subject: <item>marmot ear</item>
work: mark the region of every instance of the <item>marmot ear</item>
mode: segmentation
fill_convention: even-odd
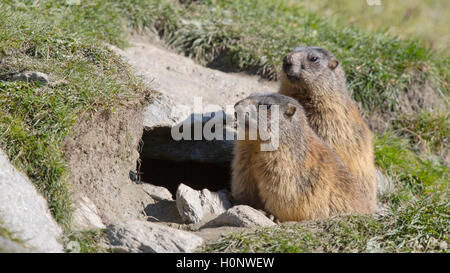
[[[336,58],[332,57],[332,58],[329,62],[328,64],[329,68],[333,70],[339,65],[339,61]]]
[[[285,114],[290,117],[294,115],[296,111],[296,106],[291,104],[288,104],[288,105],[285,111]]]

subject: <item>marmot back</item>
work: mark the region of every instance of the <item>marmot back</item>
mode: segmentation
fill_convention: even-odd
[[[262,140],[259,136],[254,140],[237,140],[234,149],[235,155],[232,165],[232,194],[235,200],[264,210],[273,215],[281,221],[296,221],[329,217],[335,215],[353,213],[369,213],[370,209],[354,178],[331,148],[324,144],[309,126],[306,116],[302,107],[296,100],[279,94],[253,95],[237,103],[235,107],[238,113],[241,108],[249,105],[266,106],[268,116],[274,115],[274,105],[278,105],[279,113],[279,131],[269,121],[268,128],[268,134],[271,138],[278,137],[279,144],[278,149],[271,151],[261,151],[261,145],[270,140]],[[248,115],[245,124],[256,124],[260,125],[259,121]]]
[[[356,106],[348,93],[346,86],[345,74],[339,61],[327,50],[316,47],[298,47],[284,57],[279,93],[295,98],[304,107],[308,121],[311,127],[321,139],[333,149],[356,179],[363,193],[370,202],[371,212],[376,210],[376,191],[377,185],[372,138],[373,134],[361,117]]]

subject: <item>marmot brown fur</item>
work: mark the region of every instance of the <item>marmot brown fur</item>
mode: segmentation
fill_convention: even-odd
[[[376,191],[377,185],[372,138],[373,134],[361,117],[347,90],[344,70],[337,59],[327,50],[316,47],[295,47],[292,52],[284,57],[279,93],[292,97],[299,101],[305,110],[308,121],[311,127],[321,139],[333,149],[356,179],[363,193],[370,203],[372,213],[376,208]]]
[[[309,126],[302,106],[294,99],[279,94],[253,95],[239,102],[234,106],[238,114],[244,106],[253,105],[267,105],[267,115],[271,117],[274,104],[279,106],[279,130],[273,129],[269,121],[268,134],[272,138],[277,133],[279,142],[278,149],[271,151],[261,151],[261,146],[263,142],[259,136],[254,140],[236,140],[232,165],[232,197],[240,203],[246,204],[265,211],[273,215],[280,221],[296,221],[329,217],[335,215],[351,213],[368,213],[370,209],[355,180],[352,175],[332,149],[327,146],[314,132]],[[251,115],[247,115],[246,123],[252,119]]]

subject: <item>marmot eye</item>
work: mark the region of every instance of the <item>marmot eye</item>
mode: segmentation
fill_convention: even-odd
[[[308,59],[312,62],[316,62],[320,59],[319,58],[315,56],[312,56]]]

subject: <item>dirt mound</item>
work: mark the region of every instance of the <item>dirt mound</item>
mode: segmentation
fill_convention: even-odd
[[[71,171],[69,179],[74,187],[75,195],[85,195],[96,205],[101,218],[105,224],[131,219],[138,219],[144,217],[144,209],[152,200],[142,189],[141,185],[132,182],[130,178],[130,171],[136,171],[137,162],[139,158],[138,147],[143,132],[142,117],[142,111],[143,107],[139,104],[130,104],[121,106],[113,112],[98,113],[83,120],[77,127],[75,135],[66,142],[69,165]]]

